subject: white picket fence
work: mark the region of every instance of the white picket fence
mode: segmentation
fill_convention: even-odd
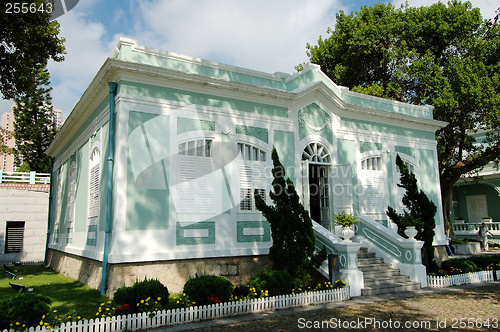
[[[28,332],[42,332],[46,331],[57,332],[96,332],[131,331],[183,324],[193,322],[245,314],[251,314],[289,308],[300,307],[343,301],[350,299],[350,295],[349,286],[343,288],[290,295],[286,295],[235,302],[218,303],[211,305],[199,307],[197,306],[172,310],[165,310],[152,313],[143,313],[137,314],[85,320],[63,324],[57,327],[51,327],[49,331],[43,326],[33,327],[29,328]],[[8,332],[7,329],[1,332]]]
[[[493,271],[481,271],[477,272],[454,275],[448,277],[440,276],[427,276],[427,283],[428,287],[436,287],[440,288],[468,284],[475,283],[479,283],[486,282],[494,280],[493,275]],[[497,281],[499,274],[500,271],[497,271]]]

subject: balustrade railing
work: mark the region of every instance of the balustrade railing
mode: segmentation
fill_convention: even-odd
[[[473,234],[476,235],[482,223],[483,222],[478,222],[480,223],[455,223],[454,222],[453,227],[455,234],[456,235],[469,235]],[[487,222],[485,223],[487,227],[494,235],[499,235],[500,237],[500,222]]]
[[[40,184],[50,184],[50,173],[23,172],[5,172],[2,170],[0,170],[0,183],[17,183]]]

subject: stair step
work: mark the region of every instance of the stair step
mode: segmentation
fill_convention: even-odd
[[[377,258],[374,253],[368,252],[367,248],[361,248],[358,252],[358,269],[363,272],[364,283],[364,287],[361,292],[361,295],[374,295],[395,292],[413,291],[421,288],[421,284],[417,282],[411,282],[410,277],[400,274],[400,271],[392,268],[390,264],[384,263],[382,258]]]
[[[358,251],[358,258],[371,258],[376,257],[375,253],[371,253],[367,252]]]
[[[389,264],[383,263],[378,263],[380,264],[375,264],[359,265],[358,263],[358,269],[363,272],[381,271],[388,270],[393,270]]]
[[[378,277],[391,277],[398,276],[400,275],[400,271],[395,269],[392,269],[388,270],[377,270],[369,272],[363,272],[362,270],[364,278],[370,279],[374,279]]]
[[[359,255],[358,258],[358,266],[362,266],[376,264],[383,264],[384,262],[382,258],[375,257],[369,258],[359,258]]]
[[[412,291],[420,289],[421,287],[420,283],[416,282],[407,282],[405,283],[394,283],[390,284],[378,285],[375,287],[366,287],[361,290],[361,295],[364,296],[383,294],[389,293],[400,292]]]
[[[387,284],[394,283],[403,283],[410,282],[410,280],[409,276],[401,275],[395,275],[397,276],[385,277],[380,277],[368,278],[364,277],[364,283],[365,287],[370,287]]]

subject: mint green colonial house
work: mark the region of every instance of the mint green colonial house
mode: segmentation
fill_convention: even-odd
[[[108,294],[123,286],[145,278],[157,278],[173,292],[179,292],[188,278],[197,274],[216,274],[226,276],[235,284],[244,284],[259,271],[271,267],[267,256],[272,240],[269,224],[255,207],[253,193],[257,192],[270,203],[272,161],[270,157],[274,146],[313,220],[317,248],[326,247],[329,254],[337,255],[341,277],[349,283],[352,295],[359,295],[366,288],[364,276],[358,265],[358,250],[364,246],[422,287],[426,286],[425,270],[421,258],[422,242],[398,236],[385,213],[388,205],[401,209],[402,190],[397,186],[399,175],[395,160],[398,154],[416,175],[421,187],[437,206],[435,246],[445,245],[434,132],[444,123],[433,120],[432,107],[409,105],[355,93],[336,85],[315,65],[306,65],[303,71],[292,75],[282,73],[268,74],[139,46],[136,41],[121,38],[114,52],[102,66],[47,151],[52,158],[52,181],[47,263],[56,269]],[[358,215],[360,220],[355,229],[356,235],[351,242],[339,237],[340,232],[332,223],[332,215],[343,211]],[[319,271],[328,277],[328,264],[326,260]]]

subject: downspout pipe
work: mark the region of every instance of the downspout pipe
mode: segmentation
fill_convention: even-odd
[[[109,112],[109,130],[107,166],[107,192],[106,215],[106,219],[105,238],[103,255],[102,276],[100,291],[100,295],[105,295],[107,289],[108,267],[108,261],[110,242],[111,234],[112,230],[113,184],[114,149],[115,123],[115,100],[118,84],[115,82],[108,82],[109,88],[110,105]]]
[[[49,194],[48,211],[48,215],[47,232],[45,249],[44,262],[45,267],[48,263],[48,253],[49,245],[51,230],[51,225],[52,211],[53,205],[54,185],[55,183],[53,175],[54,162],[54,158],[50,158],[50,175]]]

